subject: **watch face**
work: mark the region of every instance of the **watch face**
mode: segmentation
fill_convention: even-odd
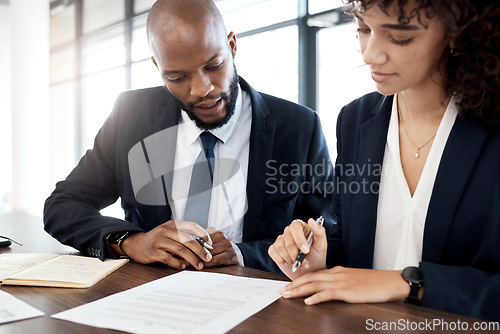
[[[419,284],[423,282],[423,277],[421,269],[417,267],[407,267],[403,270],[402,274],[404,278],[408,281],[412,283],[419,283]]]

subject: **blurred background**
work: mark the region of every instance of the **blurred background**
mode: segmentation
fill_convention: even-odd
[[[53,190],[56,182],[65,178],[87,150],[92,148],[95,135],[110,112],[119,93],[124,90],[161,85],[160,75],[150,60],[145,28],[147,14],[154,0],[0,0],[0,158],[0,212],[24,212],[42,217],[44,200]],[[337,115],[343,105],[360,96],[375,89],[360,54],[354,25],[345,13],[342,0],[216,0],[228,30],[237,33],[238,53],[235,60],[238,71],[255,89],[306,105],[319,112],[332,157],[335,161],[335,126]],[[118,216],[122,213],[116,203],[102,213]]]

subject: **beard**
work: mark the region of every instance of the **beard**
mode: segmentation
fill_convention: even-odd
[[[195,115],[193,111],[194,105],[198,103],[190,103],[186,105],[181,101],[175,97],[171,92],[171,94],[174,99],[179,107],[186,112],[190,119],[194,121],[197,127],[203,130],[209,130],[217,128],[227,124],[234,114],[239,88],[238,90],[239,78],[236,69],[236,67],[233,62],[234,74],[231,80],[230,85],[228,91],[222,92],[219,97],[226,102],[225,108],[226,112],[223,118],[219,120],[212,122],[205,122]]]

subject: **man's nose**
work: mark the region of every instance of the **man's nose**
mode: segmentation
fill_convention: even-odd
[[[193,77],[191,83],[191,89],[190,94],[199,97],[204,97],[214,90],[214,87],[209,78],[208,75],[199,74],[194,76]]]

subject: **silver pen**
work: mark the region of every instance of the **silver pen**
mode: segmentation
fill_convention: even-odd
[[[213,250],[213,246],[208,242],[202,238],[198,236],[195,234],[187,232],[190,235],[203,247],[208,249]]]
[[[292,267],[292,272],[295,272],[301,265],[307,254],[303,253],[300,250],[299,252]],[[312,231],[310,231],[307,237],[307,242],[309,246],[309,248],[312,244],[313,239],[313,235]],[[322,226],[324,222],[324,220],[323,216],[321,216],[315,221],[318,225]]]

